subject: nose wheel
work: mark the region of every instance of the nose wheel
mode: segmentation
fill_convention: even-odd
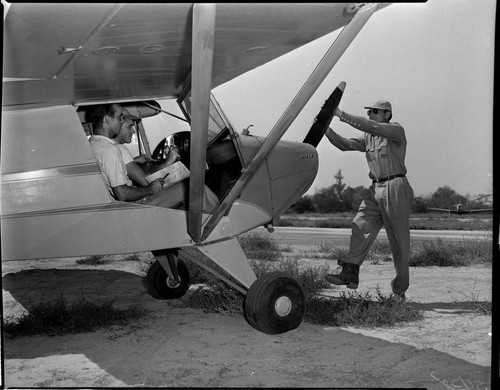
[[[256,280],[250,287],[246,296],[244,308],[245,312],[245,318],[250,325],[261,332],[269,334],[280,334],[294,329],[298,327],[302,321],[305,310],[305,296],[302,288],[298,281],[285,273],[276,271],[265,274]]]

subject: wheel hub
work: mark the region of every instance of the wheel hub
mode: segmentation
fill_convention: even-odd
[[[275,303],[275,310],[278,315],[282,317],[286,316],[291,312],[292,308],[292,303],[290,299],[286,296],[282,296],[277,299]]]
[[[181,284],[180,281],[178,283],[176,280],[169,277],[167,277],[166,282],[167,286],[170,288],[176,288]]]

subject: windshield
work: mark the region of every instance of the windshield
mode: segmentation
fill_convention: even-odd
[[[227,119],[223,117],[222,112],[218,106],[212,94],[211,96],[210,105],[209,109],[208,138],[209,142],[217,136],[222,131],[227,128],[232,129]],[[189,121],[191,121],[191,96],[190,91],[179,103]]]

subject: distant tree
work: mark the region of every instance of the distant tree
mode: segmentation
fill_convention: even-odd
[[[426,202],[425,198],[420,196],[419,197],[415,197],[413,203],[412,208],[412,212],[419,213],[425,213],[427,209]]]
[[[340,202],[336,198],[335,193],[331,185],[330,187],[322,188],[312,196],[312,200],[315,210],[320,213],[329,213],[336,212]]]
[[[346,183],[343,183],[343,178],[342,171],[339,169],[334,177],[336,180],[335,184],[332,185],[332,189],[337,199],[340,200],[344,191],[346,187]]]
[[[453,208],[458,204],[466,204],[468,199],[463,196],[458,194],[451,187],[447,186],[444,186],[437,189],[430,197],[427,203],[427,207],[449,208]]]
[[[308,195],[304,195],[293,205],[288,209],[292,212],[296,213],[301,214],[305,212],[313,212],[315,211],[312,199],[312,196]]]
[[[343,211],[354,211],[358,209],[366,192],[368,189],[362,186],[355,187],[357,188],[348,187],[343,191],[342,195]]]

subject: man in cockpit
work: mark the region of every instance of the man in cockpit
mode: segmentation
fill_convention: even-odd
[[[163,189],[163,179],[158,179],[145,186],[135,186],[130,179],[118,145],[114,138],[118,136],[124,120],[123,110],[119,103],[96,106],[89,108],[87,121],[92,124],[93,134],[89,141],[102,172],[104,180],[112,196],[117,200],[170,208],[176,208],[188,199],[189,185],[187,180],[181,181]],[[203,200],[203,211],[212,212],[218,204],[217,196],[206,188]]]
[[[144,154],[134,157],[129,149],[124,144],[131,144],[133,135],[135,132],[134,128],[135,122],[140,119],[123,109],[124,119],[119,134],[114,139],[117,143],[127,170],[128,177],[137,185],[145,187],[149,185],[146,175],[148,175],[165,167],[167,167],[180,160],[180,157],[177,148],[174,146],[170,147],[168,155],[163,162],[156,162],[150,157]]]

